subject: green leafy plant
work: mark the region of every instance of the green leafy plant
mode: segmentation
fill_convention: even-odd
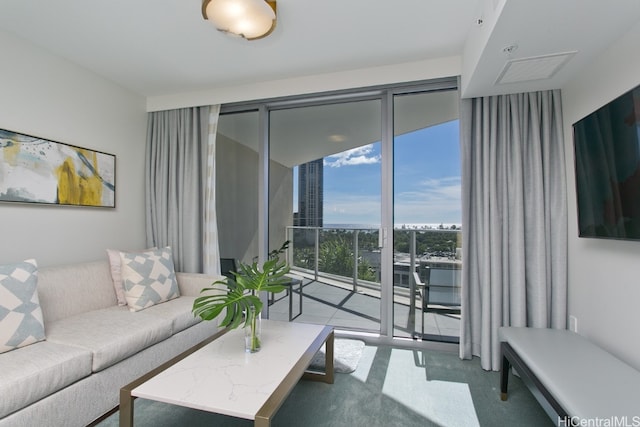
[[[279,257],[288,247],[290,241],[286,241],[280,248],[269,253],[269,259],[260,266],[255,261],[251,265],[239,262],[237,272],[232,272],[232,277],[216,281],[209,287],[202,289],[201,293],[207,294],[195,299],[192,310],[195,315],[200,317],[204,320],[212,320],[216,318],[224,311],[226,312],[224,319],[220,322],[220,326],[235,329],[244,323],[244,327],[250,326],[255,330],[256,317],[262,310],[263,304],[259,296],[260,292],[268,292],[279,293],[286,289],[284,285],[291,280],[285,276],[289,271],[289,267],[285,261],[281,261]],[[259,348],[260,343],[257,341],[252,344],[252,349]],[[252,340],[258,340],[254,333]],[[255,316],[247,315],[253,312]]]

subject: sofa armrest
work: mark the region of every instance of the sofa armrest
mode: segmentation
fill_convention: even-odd
[[[200,296],[201,290],[204,288],[209,287],[216,281],[225,279],[225,277],[221,275],[220,276],[195,273],[176,272],[176,276],[181,296],[182,295],[197,297]]]

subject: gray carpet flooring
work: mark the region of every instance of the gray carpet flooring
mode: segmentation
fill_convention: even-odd
[[[460,360],[456,354],[368,345],[364,349],[356,370],[348,374],[336,374],[334,385],[301,380],[273,419],[272,427],[350,426],[383,427],[439,426],[448,427],[477,426],[527,426],[538,427],[554,425],[518,377],[510,377],[509,400],[503,403],[499,396],[499,373],[483,371],[477,359],[466,361]],[[135,401],[135,426],[168,426],[223,426],[228,427],[253,426],[252,421],[244,420],[139,399]],[[118,426],[117,412],[99,424],[100,427]]]

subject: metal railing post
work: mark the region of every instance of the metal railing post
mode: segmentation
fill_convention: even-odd
[[[290,243],[286,253],[286,260],[288,265],[290,266],[294,266],[294,231],[292,227],[287,226],[286,229],[286,238]]]
[[[416,231],[412,230],[410,233],[410,237],[409,241],[410,245],[410,255],[409,278],[409,286],[410,300],[408,326],[414,333],[413,335],[415,336],[415,313],[416,309],[415,305],[416,301],[416,284],[413,273],[416,271]]]
[[[358,254],[359,230],[355,230],[353,238],[354,255],[353,264],[353,292],[357,292],[358,278]]]
[[[314,280],[318,282],[319,262],[319,228],[315,226],[315,261],[314,276]]]

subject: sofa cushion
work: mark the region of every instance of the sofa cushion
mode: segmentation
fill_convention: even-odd
[[[172,330],[172,321],[140,312],[131,312],[126,307],[114,306],[109,308],[85,313],[61,320],[48,325],[47,332],[47,340],[58,343],[77,346],[91,351],[93,355],[92,371],[96,372],[106,368],[148,347],[169,337]]]
[[[47,341],[43,341],[3,354],[0,358],[0,397],[0,418],[5,416],[35,402],[91,374],[91,352],[75,347],[67,346]]]
[[[167,247],[153,251],[132,253],[120,252],[122,263],[122,275],[126,300],[130,310],[138,311],[156,304],[175,298],[180,295],[175,273],[171,248]]]
[[[201,318],[194,316],[192,309],[195,297],[181,296],[180,297],[161,304],[155,305],[145,310],[145,314],[148,314],[160,317],[172,321],[172,332],[175,334],[201,321]]]
[[[31,259],[18,263],[0,266],[0,354],[14,349],[32,344],[45,339],[43,316],[39,301],[37,289],[37,265],[35,259]]]
[[[38,268],[38,292],[46,327],[52,322],[83,313],[115,306],[117,303],[107,259],[97,261],[58,266]]]

